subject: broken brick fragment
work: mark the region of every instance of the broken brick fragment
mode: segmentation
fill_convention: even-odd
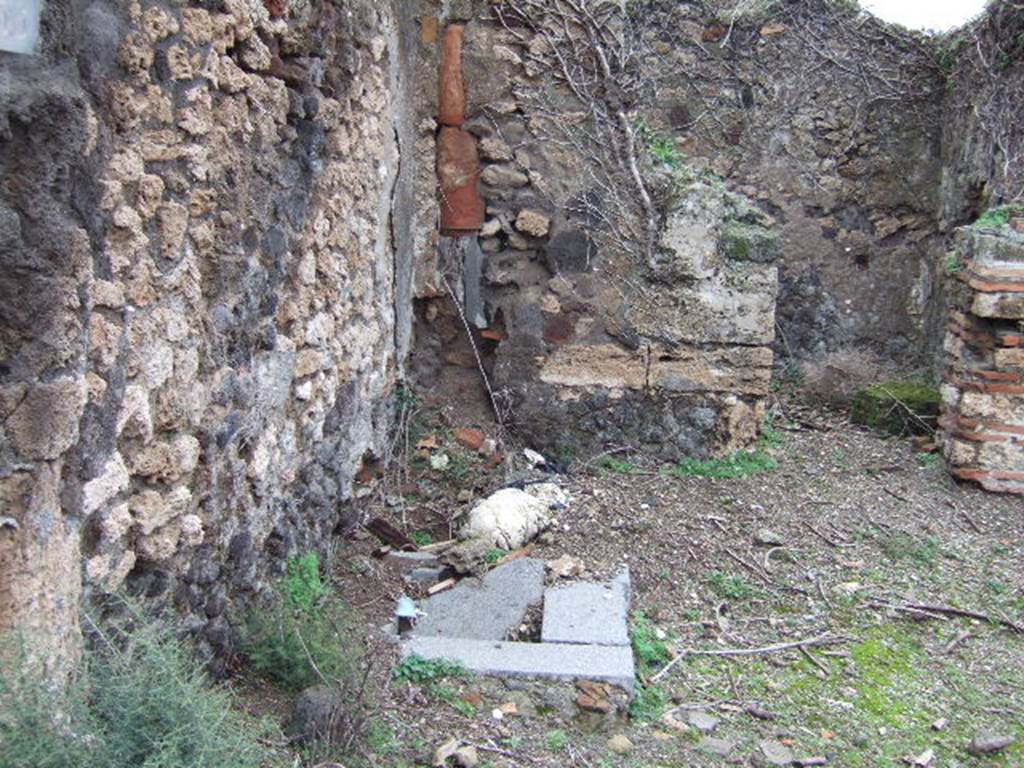
[[[468,428],[459,428],[454,431],[454,439],[461,445],[471,450],[475,451],[479,450],[486,438],[485,434],[479,430]]]

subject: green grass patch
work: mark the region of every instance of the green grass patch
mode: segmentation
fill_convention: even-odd
[[[637,679],[634,691],[634,696],[629,709],[630,718],[638,722],[649,722],[657,720],[664,710],[668,700],[667,694],[657,685],[642,682],[670,661],[669,636],[658,630],[643,611],[635,611],[630,624],[630,639],[637,665]]]
[[[760,591],[748,583],[743,576],[728,574],[718,571],[713,571],[706,577],[705,581],[719,597],[735,601],[745,600],[761,595]]]
[[[631,474],[636,470],[636,466],[630,461],[612,456],[606,456],[600,461],[599,466],[612,472],[622,474]]]
[[[508,554],[506,550],[494,548],[496,549],[489,549],[485,554],[485,561],[489,564],[495,564]]]
[[[636,722],[641,723],[656,722],[664,712],[668,702],[668,695],[657,685],[644,685],[638,681],[634,688],[634,699],[630,702],[629,713],[630,718]]]
[[[543,739],[544,748],[549,751],[555,753],[564,751],[568,745],[569,741],[568,734],[564,731],[559,729],[549,731],[544,734]]]
[[[773,471],[779,466],[777,460],[761,449],[751,451],[737,451],[724,458],[703,460],[688,458],[682,460],[676,465],[665,470],[666,475],[679,478],[688,477],[701,477],[715,479],[736,479]]]
[[[366,745],[369,751],[378,755],[392,754],[398,751],[399,743],[393,730],[385,723],[377,719],[368,721],[366,736]]]
[[[412,683],[421,685],[433,683],[449,678],[465,678],[469,676],[469,672],[460,664],[446,660],[434,659],[427,659],[414,654],[405,658],[395,669],[391,675],[396,682]]]
[[[916,537],[903,532],[897,532],[891,535],[879,536],[875,539],[882,551],[892,560],[911,560],[921,565],[928,566],[934,565],[942,555],[942,550],[937,540],[933,537]]]
[[[418,547],[422,547],[430,545],[433,541],[433,537],[428,531],[413,531],[409,536],[409,539]]]
[[[667,634],[660,638],[658,630],[643,611],[634,611],[630,627],[630,638],[635,657],[645,676],[663,666],[671,659],[671,655],[668,644],[669,638]]]

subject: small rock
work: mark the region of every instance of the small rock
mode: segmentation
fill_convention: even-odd
[[[773,530],[766,528],[761,528],[756,531],[754,535],[754,543],[763,546],[781,546],[785,543],[782,536]]]
[[[533,210],[525,209],[520,211],[516,219],[515,226],[519,231],[534,237],[543,237],[548,234],[550,227],[550,218],[542,213]]]
[[[482,171],[481,178],[483,183],[489,186],[498,188],[521,187],[526,186],[529,182],[529,177],[525,174],[512,167],[503,165],[489,165]]]
[[[438,471],[442,471],[448,468],[450,460],[447,454],[443,453],[435,453],[430,456],[429,461],[431,469]]]
[[[676,713],[670,710],[664,713],[663,714],[660,719],[661,724],[670,730],[678,732],[685,732],[689,730],[689,726],[684,722],[676,717]]]
[[[460,743],[458,739],[451,739],[437,748],[434,754],[433,765],[437,768],[441,768],[447,765],[448,759],[452,757],[458,748]]]
[[[485,434],[479,430],[466,428],[459,428],[454,431],[454,439],[461,445],[471,450],[476,451],[481,447],[486,438]]]
[[[488,438],[483,440],[479,447],[476,449],[478,454],[484,457],[491,457],[497,452],[497,443],[494,439]]]
[[[745,707],[745,712],[756,719],[767,721],[772,721],[778,718],[776,714],[757,705],[752,704]]]
[[[947,726],[949,722],[947,718],[940,718],[934,722],[931,726],[932,730],[936,731],[940,731],[944,730]]]
[[[657,731],[657,730],[652,733],[652,736],[655,740],[665,742],[672,740],[673,738],[672,734],[662,731]]]
[[[581,574],[583,570],[583,565],[580,560],[569,555],[565,554],[558,558],[548,561],[546,564],[547,569],[554,578],[570,578]]]
[[[687,713],[687,723],[703,733],[709,733],[715,731],[721,719],[703,711],[698,710]]]
[[[981,732],[975,736],[967,747],[967,751],[971,754],[976,756],[996,753],[1004,750],[1015,742],[1015,736],[1008,734],[1002,734],[991,732]]]
[[[331,735],[331,729],[337,725],[340,715],[345,709],[346,701],[338,688],[326,685],[318,685],[303,690],[295,700],[292,718],[287,731],[297,742],[304,743],[328,739]]]
[[[776,740],[764,740],[759,743],[759,747],[764,759],[766,765],[784,766],[791,765],[794,760],[794,756],[791,750],[787,746]]]
[[[613,752],[620,755],[625,755],[630,753],[634,747],[632,743],[626,736],[619,734],[607,740],[607,747]]]
[[[472,746],[461,746],[453,753],[452,758],[455,762],[456,766],[460,768],[475,768],[479,763],[478,753],[476,747]]]
[[[905,758],[903,761],[916,768],[928,768],[934,759],[935,754],[933,749],[929,749],[915,757]]]
[[[697,748],[702,751],[722,757],[728,757],[735,746],[735,742],[730,740],[715,738],[706,736],[701,738],[700,742],[697,744]]]

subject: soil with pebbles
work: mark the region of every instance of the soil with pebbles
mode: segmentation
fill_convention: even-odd
[[[419,685],[386,682],[396,651],[376,630],[370,630],[381,685],[366,764],[388,766],[429,764],[436,746],[453,737],[477,746],[481,765],[680,766],[762,764],[781,743],[797,760],[819,758],[839,766],[895,766],[933,754],[933,765],[975,765],[966,744],[981,732],[1016,737],[1016,743],[985,760],[996,766],[1024,765],[1024,637],[995,622],[1024,623],[1024,500],[952,483],[935,455],[915,453],[910,441],[880,436],[851,426],[838,416],[790,408],[780,423],[776,470],[737,479],[673,478],[641,457],[616,454],[616,461],[580,460],[569,474],[553,478],[572,494],[572,502],[531,554],[547,560],[570,554],[585,564],[584,579],[608,579],[628,565],[632,576],[634,607],[651,621],[671,652],[752,649],[827,635],[834,645],[737,656],[687,655],[655,683],[658,664],[644,669],[641,682],[657,692],[655,704],[633,720],[573,718],[572,692],[548,696],[550,702],[524,699],[525,684],[461,678]],[[406,530],[446,539],[464,510],[509,479],[508,471],[487,469],[485,461],[444,442],[458,474],[419,469],[367,490],[363,515],[382,515]],[[340,551],[333,568],[338,590],[372,628],[383,625],[404,585],[372,552],[380,543],[361,530]],[[712,735],[686,725],[686,714],[706,710],[721,720]],[[912,604],[966,610],[989,616],[992,622],[906,607]],[[625,755],[609,747],[608,738],[622,734],[633,744]]]

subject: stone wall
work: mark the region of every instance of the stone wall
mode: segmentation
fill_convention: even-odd
[[[416,25],[407,7],[366,1],[263,3],[258,0],[226,0],[213,3],[48,2],[44,23],[44,52],[39,58],[0,54],[0,254],[0,344],[0,491],[4,503],[0,545],[0,625],[53,633],[57,655],[75,640],[79,596],[124,589],[175,609],[196,634],[201,653],[219,655],[233,643],[227,608],[240,608],[297,551],[316,548],[347,518],[352,479],[365,454],[376,452],[389,421],[389,399],[409,344],[413,153],[412,119],[403,102]]]
[[[932,332],[927,323],[927,307],[933,292],[936,248],[941,246],[936,217],[942,168],[941,148],[943,80],[930,42],[850,9],[849,4],[819,0],[772,4],[767,13],[714,16],[696,2],[651,2],[639,7],[656,106],[648,118],[686,154],[689,164],[711,168],[773,215],[782,229],[777,353],[818,360],[829,352],[854,346],[905,362],[927,360],[922,350]]]
[[[605,96],[626,73],[602,73],[600,61],[586,50],[586,22],[580,17],[566,39],[555,12],[517,13],[517,4],[463,3],[458,11],[440,9],[428,26],[465,25],[461,77],[465,89],[466,119],[462,130],[474,136],[482,163],[480,187],[487,209],[477,248],[450,247],[443,238],[432,262],[423,262],[417,287],[426,304],[419,330],[416,368],[425,387],[453,388],[451,369],[463,369],[463,380],[480,378],[477,356],[464,347],[468,322],[502,417],[532,444],[553,451],[592,452],[625,445],[656,451],[669,458],[725,453],[747,445],[756,437],[771,373],[778,248],[771,218],[710,175],[689,175],[659,167],[644,146],[624,151],[626,113]],[[620,16],[601,28],[613,56],[626,49],[614,28],[625,20]],[[579,85],[560,76],[555,49],[583,72]],[[449,289],[465,304],[465,319],[454,310]],[[480,306],[473,302],[477,282],[482,284]],[[472,277],[478,259],[484,264],[479,277]]]

